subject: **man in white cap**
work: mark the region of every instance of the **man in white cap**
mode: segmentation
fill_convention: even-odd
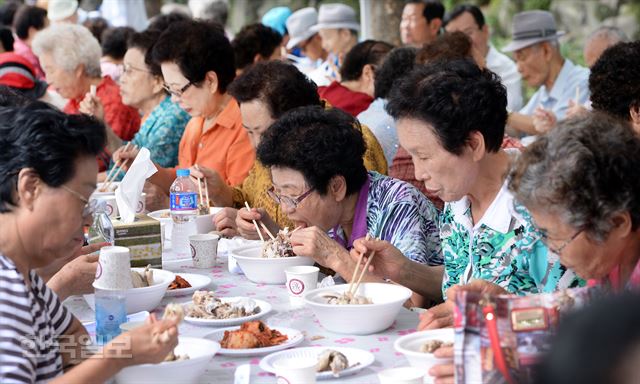
[[[66,23],[77,24],[83,22],[86,17],[86,12],[79,8],[78,0],[48,0],[47,15],[52,24],[57,23]]]
[[[325,4],[320,6],[318,16],[318,22],[311,30],[318,33],[322,39],[322,47],[331,54],[330,60],[339,68],[342,60],[346,54],[358,43],[358,33],[360,29],[355,10],[347,5],[335,3]]]
[[[522,106],[522,90],[521,77],[515,63],[507,56],[496,49],[489,41],[490,34],[489,25],[485,23],[485,18],[480,8],[474,5],[468,4],[462,4],[457,6],[446,16],[444,21],[446,32],[461,32],[466,34],[472,42],[474,48],[486,61],[486,67],[500,76],[502,83],[507,89],[507,98],[508,102],[507,107],[509,111],[518,111]]]
[[[303,58],[296,58],[294,63],[298,69],[304,73],[319,86],[329,84],[332,70],[330,65],[326,60],[328,55],[327,51],[322,47],[322,39],[318,33],[310,29],[317,24],[318,17],[318,13],[314,7],[307,7],[294,12],[287,20],[286,25],[290,38],[286,46],[289,51],[298,48],[304,56]]]
[[[570,100],[574,99],[577,103],[584,104],[589,98],[588,80],[589,72],[586,68],[576,65],[562,56],[558,39],[565,32],[556,30],[556,25],[553,15],[546,11],[535,10],[518,13],[513,18],[513,40],[502,50],[506,52],[512,52],[522,78],[532,87],[539,87],[526,105],[517,113],[510,113],[507,126],[514,131],[530,135],[536,135],[545,132],[554,125],[555,119],[560,120],[564,119]]]

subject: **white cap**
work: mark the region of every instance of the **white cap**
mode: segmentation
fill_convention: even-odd
[[[360,30],[360,26],[357,20],[355,11],[353,8],[343,4],[334,3],[330,4],[324,4],[319,7],[318,23],[310,29],[315,32],[319,31],[321,29],[348,29],[358,31]]]
[[[287,20],[286,25],[290,38],[286,47],[288,49],[292,49],[302,42],[308,39],[317,33],[310,29],[317,24],[318,18],[318,13],[315,8],[311,7],[306,8],[303,8],[293,13]]]
[[[63,20],[71,16],[75,13],[78,8],[78,0],[49,0],[47,10],[47,16],[50,20],[54,22]]]

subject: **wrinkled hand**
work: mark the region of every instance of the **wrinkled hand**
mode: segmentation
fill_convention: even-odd
[[[588,111],[583,105],[578,103],[571,99],[568,104],[568,108],[566,112],[566,118],[569,118],[580,115]]]
[[[249,212],[245,207],[237,211],[236,221],[236,225],[238,233],[243,237],[250,240],[259,240],[260,238],[254,224],[252,220],[258,221],[268,217],[265,210],[262,208],[257,209],[253,207]],[[260,226],[259,227],[261,232],[264,238],[268,240],[268,236]]]
[[[557,122],[557,119],[554,113],[548,110],[538,107],[535,111],[533,115],[533,124],[536,131],[543,134],[554,128]]]
[[[61,301],[72,295],[88,294],[93,292],[92,284],[95,279],[95,277],[99,255],[94,253],[104,246],[110,245],[107,243],[100,243],[89,245],[81,248],[79,252],[82,255],[74,255],[48,280],[47,284],[59,297]]]
[[[133,162],[137,156],[139,152],[139,148],[134,145],[128,145],[128,149],[126,145],[119,148],[113,153],[112,157],[114,162],[117,163],[122,162],[121,167],[124,171],[128,171],[129,167]]]
[[[354,241],[354,246],[351,252],[351,256],[352,260],[357,261],[361,253],[364,253],[363,264],[367,259],[366,255],[375,250],[375,255],[369,267],[369,272],[373,273],[380,278],[386,278],[395,281],[399,281],[402,269],[411,261],[404,256],[400,251],[389,242],[381,240],[361,238]]]
[[[227,187],[227,184],[225,182],[215,170],[197,165],[190,167],[190,175],[198,179],[206,178],[206,181],[210,196],[220,194],[223,188]],[[204,190],[204,184],[203,186],[203,192]]]
[[[455,378],[454,373],[455,367],[453,363],[443,364],[435,365],[429,370],[428,374],[435,377],[434,384],[452,384],[455,382]],[[437,349],[434,353],[435,358],[441,358],[454,359],[454,347],[444,347]]]
[[[224,237],[232,238],[233,237],[239,235],[239,233],[236,221],[238,214],[238,210],[230,207],[224,208],[213,217],[214,224],[217,232],[221,232]]]
[[[91,93],[87,93],[83,99],[80,103],[79,108],[80,112],[94,117],[102,121],[104,120],[104,108],[102,103],[97,96],[92,96]]]
[[[352,276],[353,269],[356,263],[350,259],[348,251],[335,241],[328,236],[326,232],[315,226],[300,229],[292,233],[291,238],[291,242],[293,246],[293,250],[296,255],[311,257],[319,264],[325,267],[330,268],[339,273],[343,278],[348,279]]]
[[[150,363],[161,363],[167,356],[178,344],[178,333],[177,324],[174,319],[164,320],[159,321],[155,319],[155,315],[151,314],[147,319],[144,325],[122,334],[105,346],[105,355],[111,357],[117,357],[126,354],[132,356],[129,358],[119,358],[116,360],[120,362],[125,366],[129,366]],[[164,332],[166,337],[161,336]]]

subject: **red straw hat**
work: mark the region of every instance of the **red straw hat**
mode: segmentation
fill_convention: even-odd
[[[10,52],[0,54],[0,84],[8,86],[32,99],[38,99],[44,95],[48,87],[46,82],[37,79],[35,75],[35,71],[32,65],[23,57],[17,54]]]

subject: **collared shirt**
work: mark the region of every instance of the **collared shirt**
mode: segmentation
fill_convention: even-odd
[[[235,208],[243,208],[246,200],[250,206],[264,208],[267,214],[281,227],[292,227],[292,223],[288,218],[286,214],[282,212],[280,205],[276,203],[267,195],[266,190],[272,186],[270,171],[263,164],[256,160],[252,169],[247,177],[240,186],[234,187],[232,195]],[[380,173],[386,173],[387,168],[383,153],[372,132],[368,129],[366,125],[361,125],[362,134],[367,148],[363,157],[363,161],[366,169]]]
[[[491,44],[489,44],[489,49],[486,58],[486,64],[487,68],[499,75],[503,84],[507,90],[507,97],[508,101],[507,108],[510,111],[518,111],[522,106],[522,91],[521,76],[514,61],[504,54],[500,52]]]
[[[535,92],[524,108],[519,112],[526,115],[532,115],[539,106],[553,112],[558,120],[563,120],[569,105],[569,100],[575,100],[576,96],[579,96],[578,104],[584,104],[589,100],[590,94],[588,86],[589,69],[573,64],[570,60],[565,58],[565,62],[554,83],[550,92],[544,84]]]
[[[27,45],[22,39],[16,38],[13,45],[14,53],[19,55],[25,58],[34,68],[36,77],[41,80],[45,80],[45,75],[43,70],[40,65],[38,57],[35,55],[30,46]]]
[[[153,109],[143,121],[141,128],[136,134],[131,142],[132,144],[149,149],[152,161],[162,167],[167,168],[175,167],[178,162],[178,150],[180,141],[186,125],[191,117],[177,104],[172,102],[170,96],[166,96],[164,100]],[[118,175],[116,181],[124,177],[124,173]],[[115,165],[112,160],[109,169]]]
[[[357,115],[357,119],[362,123],[367,125],[375,135],[383,149],[387,164],[391,164],[395,155],[398,150],[398,138],[394,119],[386,112],[385,108],[387,101],[381,98],[376,98],[370,105],[368,109]]]
[[[367,94],[360,92],[355,92],[345,87],[335,80],[329,86],[323,87],[319,87],[318,90],[320,97],[329,101],[333,107],[341,109],[355,117],[360,113],[367,109],[373,100],[373,98]]]
[[[179,168],[188,168],[196,164],[215,170],[227,184],[234,186],[242,183],[253,166],[255,158],[255,151],[250,142],[245,129],[243,128],[239,106],[235,99],[231,99],[217,116],[212,126],[203,133],[205,120],[201,117],[194,117],[187,124],[179,146],[178,163]]]
[[[63,373],[63,363],[58,338],[66,332],[72,323],[73,317],[56,295],[33,270],[29,271],[29,283],[27,284],[23,275],[16,267],[12,260],[0,254],[0,383],[46,383]]]
[[[447,203],[441,216],[440,231],[445,268],[443,283],[443,294],[446,299],[446,290],[456,284],[466,284],[472,279],[482,279],[497,284],[511,293],[518,294],[549,292],[578,285],[582,283],[573,273],[560,265],[559,258],[549,250],[543,242],[541,232],[534,226],[531,216],[524,206],[517,203],[508,189],[508,181],[506,181],[480,220],[474,224],[469,200],[466,196],[457,202]]]
[[[368,189],[364,185],[360,192],[354,220],[352,237],[347,240],[341,227],[329,231],[329,236],[333,238],[347,248],[357,238],[362,237],[368,233],[372,236],[389,242],[397,248],[407,257],[422,264],[435,265],[441,265],[443,261],[440,249],[440,242],[438,236],[438,210],[419,191],[409,184],[374,172],[369,172]],[[359,228],[357,221],[358,217],[366,217],[366,227],[360,234],[355,230]]]
[[[124,105],[121,98],[118,85],[108,76],[105,76],[96,88],[96,95],[103,105],[104,111],[104,119],[106,123],[113,131],[118,136],[123,140],[127,141],[132,140],[135,134],[140,129],[140,116],[137,109]],[[63,111],[69,114],[80,114],[80,104],[84,97],[84,94],[81,98],[69,100]]]

